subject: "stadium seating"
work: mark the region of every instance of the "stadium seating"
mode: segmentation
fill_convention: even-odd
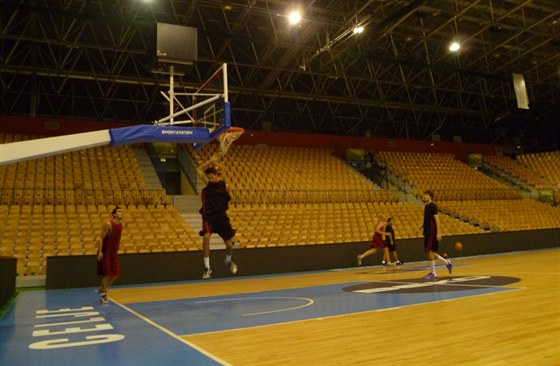
[[[509,231],[530,230],[554,228],[560,227],[560,207],[528,199],[520,199],[516,200],[487,200],[465,201],[447,201],[439,203],[439,208],[459,216],[465,220],[472,221],[496,231]]]
[[[433,191],[438,200],[463,200],[486,199],[505,199],[520,198],[519,194],[514,190],[455,159],[452,154],[393,152],[380,151],[376,155],[378,162],[385,166],[398,176],[415,188],[415,195],[420,196],[423,191],[429,189]]]
[[[238,231],[235,239],[243,248],[314,244],[349,242],[362,242],[370,240],[376,223],[379,219],[385,220],[389,217],[393,217],[395,233],[397,239],[421,237],[416,231],[422,223],[423,207],[417,204],[404,202],[390,202],[386,203],[370,202],[352,202],[344,203],[327,203],[285,204],[267,206],[241,206],[230,208],[229,213],[233,224]],[[442,224],[447,234],[462,234],[485,233],[484,229],[442,214]]]
[[[110,210],[117,204],[123,205],[125,228],[121,242],[122,253],[138,253],[201,250],[201,239],[172,205],[162,205],[168,200],[163,191],[147,191],[136,160],[130,147],[114,148],[100,147],[0,167],[0,254],[18,257],[18,274],[23,275],[45,274],[46,257],[60,255],[95,255],[102,222],[110,219]],[[229,212],[233,225],[237,230],[235,241],[245,248],[370,241],[376,219],[393,217],[396,239],[419,237],[415,230],[421,225],[423,207],[417,202],[399,202],[395,194],[370,182],[326,149],[234,145],[224,157],[225,177],[233,198]],[[552,207],[520,199],[518,194],[446,154],[394,153],[380,152],[378,156],[390,170],[409,182],[419,191],[428,188],[435,189],[439,206],[451,215],[440,215],[445,235],[486,233],[485,226],[493,230],[521,230],[527,227],[527,218],[510,218],[503,213],[515,207],[542,217],[533,228],[559,227],[560,221]],[[204,160],[217,151],[217,144],[211,144],[193,155],[198,160]],[[10,142],[33,138],[25,135],[0,134],[0,142]],[[477,199],[483,210],[472,204]]]
[[[550,184],[558,190],[560,190],[560,151],[553,151],[550,152],[530,154],[526,154],[518,156],[518,160],[527,167],[541,176]]]
[[[0,210],[2,217],[0,221],[0,255],[18,257],[18,275],[40,275],[46,273],[47,256],[92,255],[96,254],[102,223],[110,220],[110,212],[113,206],[95,205],[21,205],[1,205]],[[186,250],[201,250],[200,237],[189,227],[174,206],[140,206],[130,205],[123,208],[125,229],[121,241],[121,251],[125,253],[156,252]]]
[[[387,190],[383,190],[354,170],[327,149],[263,146],[233,145],[223,159],[227,168],[224,175],[235,204],[253,204],[337,202],[353,202],[376,201],[380,202],[397,201],[397,196]],[[217,151],[217,144],[210,144],[194,155],[195,161],[204,161]]]
[[[167,198],[163,190],[147,190],[138,163],[130,146],[110,147],[106,145],[92,148],[0,166],[0,185],[3,189],[0,198],[0,204],[16,205],[51,204],[96,204],[100,205],[113,204],[160,204],[167,203]],[[29,139],[37,136],[27,136],[4,134],[4,143]]]
[[[516,160],[514,160],[506,156],[488,155],[484,155],[482,160],[486,163],[512,176],[538,189],[548,189],[552,188],[552,184],[549,182],[538,173],[529,168],[525,165]]]

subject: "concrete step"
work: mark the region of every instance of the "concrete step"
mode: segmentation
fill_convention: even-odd
[[[173,198],[173,205],[179,212],[184,213],[194,213],[198,214],[198,212],[201,206],[201,199],[199,195],[175,195]]]
[[[145,182],[146,182],[146,189],[162,189],[162,184],[157,175],[149,157],[147,153],[144,148],[136,147],[132,149],[139,164],[140,169]]]

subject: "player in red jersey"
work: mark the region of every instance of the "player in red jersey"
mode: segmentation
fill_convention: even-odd
[[[121,207],[116,206],[111,212],[112,220],[104,223],[101,232],[97,255],[98,264],[97,273],[102,276],[101,285],[99,291],[99,300],[101,304],[107,304],[108,300],[107,293],[108,289],[121,274],[119,266],[118,252],[123,228],[122,219],[123,215]]]
[[[386,222],[380,219],[379,219],[375,227],[374,233],[372,239],[370,243],[370,249],[363,253],[357,256],[357,262],[358,266],[362,266],[362,260],[366,257],[372,255],[376,253],[378,249],[382,249],[384,254],[383,255],[383,261],[390,262],[389,253],[385,240],[386,235],[387,237],[386,231],[385,233]]]

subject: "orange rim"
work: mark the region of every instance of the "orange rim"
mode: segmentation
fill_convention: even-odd
[[[245,131],[243,128],[239,127],[233,127],[235,126],[231,127],[225,132],[231,132],[229,133],[233,132],[242,133]]]

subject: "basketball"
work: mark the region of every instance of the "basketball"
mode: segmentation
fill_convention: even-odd
[[[218,175],[222,175],[224,171],[224,165],[222,163],[218,162],[216,162],[215,164],[214,162],[214,167],[216,170]]]
[[[460,242],[456,242],[454,245],[455,250],[457,251],[461,251],[463,248],[462,244]]]

